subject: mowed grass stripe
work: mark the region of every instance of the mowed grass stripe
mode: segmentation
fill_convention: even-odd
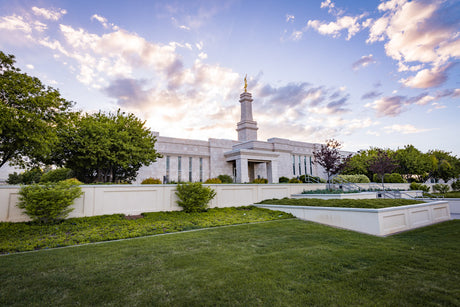
[[[460,277],[458,265],[460,261],[460,221],[450,221],[386,238],[375,237],[298,220],[281,220],[270,223],[250,224],[227,228],[216,228],[205,231],[184,233],[174,236],[151,237],[69,249],[58,249],[40,253],[18,254],[0,258],[0,305],[117,305],[203,306],[212,305],[234,306],[261,305],[271,306],[328,305],[394,306],[399,305],[460,305]]]

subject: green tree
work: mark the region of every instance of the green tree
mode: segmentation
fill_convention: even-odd
[[[12,55],[7,55],[0,50],[0,167],[8,162],[22,166],[33,166],[44,160],[50,154],[57,139],[55,127],[64,122],[72,103],[62,98],[58,90],[43,85],[39,79],[20,72],[14,65],[16,58]]]
[[[77,178],[85,183],[100,182],[129,182],[135,179],[138,171],[142,165],[148,165],[161,156],[154,148],[156,139],[149,129],[144,126],[145,123],[132,114],[127,114],[119,110],[116,114],[110,113],[106,114],[101,112],[94,114],[79,115],[59,132],[61,143],[54,157],[56,163],[73,170]]]
[[[440,150],[430,150],[428,154],[432,163],[432,168],[430,173],[430,177],[437,180],[442,179],[446,182],[452,179],[457,178],[460,174],[460,166],[459,168],[460,163],[459,159],[447,152]]]
[[[396,161],[396,163],[400,166],[395,170],[399,173],[408,181],[415,179],[419,182],[422,182],[426,180],[432,167],[432,162],[429,155],[423,153],[412,145],[407,145],[402,149],[397,149],[393,157]]]
[[[349,175],[354,175],[361,174],[366,175],[369,179],[373,179],[373,172],[369,168],[372,161],[377,155],[379,148],[370,147],[369,149],[365,150],[361,150],[351,157],[340,174]]]

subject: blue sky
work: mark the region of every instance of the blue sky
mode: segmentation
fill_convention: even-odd
[[[218,138],[236,139],[236,123],[239,119],[239,95],[242,91],[244,75],[248,74],[248,91],[253,94],[254,119],[258,122],[260,140],[277,137],[309,142],[323,142],[328,138],[336,138],[344,144],[344,149],[353,151],[374,147],[398,149],[409,143],[422,150],[441,149],[460,155],[459,121],[460,113],[460,2],[454,1],[239,1],[0,1],[0,50],[16,56],[18,66],[22,71],[38,77],[47,84],[59,89],[64,98],[76,102],[75,108],[89,112],[123,110],[134,113],[146,121],[148,127],[164,136],[199,139]]]

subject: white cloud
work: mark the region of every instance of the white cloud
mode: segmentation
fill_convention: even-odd
[[[26,67],[31,70],[35,69],[34,68],[34,65],[30,64],[27,64]]]
[[[32,28],[30,24],[26,21],[25,22],[24,17],[15,15],[11,15],[13,16],[6,16],[1,18],[0,21],[0,29],[11,30],[19,30],[23,32],[28,33],[32,32]]]
[[[293,22],[295,20],[295,16],[294,15],[286,14],[286,22]]]
[[[67,13],[68,12],[64,9],[49,9],[34,7],[32,7],[32,10],[35,15],[43,17],[48,20],[56,21],[60,19],[61,17]]]
[[[322,2],[321,3],[320,7],[323,8],[332,8],[336,5],[332,2],[330,1],[332,0],[326,0]]]
[[[337,20],[334,22],[322,22],[318,20],[309,20],[307,23],[307,28],[313,28],[321,34],[326,35],[330,35],[334,37],[339,37],[342,30],[346,30],[348,32],[347,41],[359,31],[361,27],[359,21],[360,17],[358,16],[354,17],[350,16],[343,16],[341,17],[337,17]]]
[[[303,35],[303,32],[301,31],[293,31],[293,33],[292,33],[290,38],[295,41],[297,41],[301,39]]]
[[[408,87],[417,88],[429,88],[438,86],[444,83],[447,79],[446,71],[449,66],[446,66],[441,68],[437,67],[433,67],[432,69],[425,69],[418,71],[416,75],[401,79],[400,82]]]
[[[363,67],[369,66],[368,65],[376,62],[372,54],[367,55],[369,56],[363,56],[358,60],[352,64],[352,68],[353,70],[357,70]]]
[[[420,133],[432,130],[433,129],[416,128],[415,126],[408,124],[403,125],[395,124],[390,126],[385,126],[384,129],[386,133],[411,134],[418,133]]]

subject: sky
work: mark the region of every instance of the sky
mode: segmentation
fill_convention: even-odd
[[[460,157],[460,1],[412,1],[399,0],[383,1],[362,0],[352,1],[247,1],[232,0],[188,1],[46,0],[0,0],[0,51],[15,55],[20,71],[39,78],[47,85],[57,88],[65,99],[75,102],[74,109],[89,112],[113,112],[119,109],[132,113],[146,121],[146,126],[164,136],[205,140],[212,138],[237,139],[236,125],[240,117],[239,95],[243,92],[244,76],[248,78],[248,90],[253,96],[253,115],[258,124],[258,140],[279,137],[299,141],[321,143],[330,138],[340,140],[344,150],[355,151],[372,147],[398,149],[410,144],[425,152],[431,149],[446,150]]]

